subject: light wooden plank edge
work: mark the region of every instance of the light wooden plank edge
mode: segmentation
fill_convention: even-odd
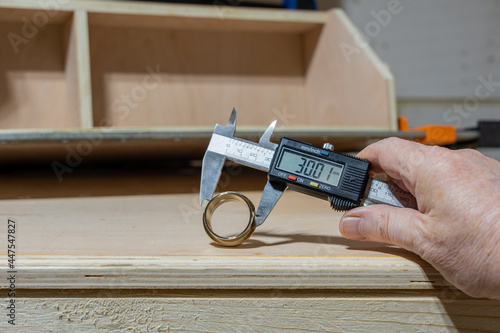
[[[98,332],[308,332],[498,332],[499,303],[494,301],[469,299],[459,294],[437,295],[406,295],[390,293],[391,297],[376,295],[331,294],[317,295],[306,293],[292,294],[280,291],[267,291],[257,294],[253,293],[209,294],[199,292],[159,296],[155,293],[132,294],[128,290],[117,296],[115,291],[103,290],[89,296],[82,296],[82,291],[75,291],[68,295],[61,295],[55,290],[48,290],[40,295],[21,296],[15,301],[19,311],[16,325],[19,332],[68,332],[75,333]],[[7,323],[8,318],[0,323],[1,328],[12,326]]]
[[[22,129],[18,128],[12,129],[2,129],[2,134],[33,133],[94,133],[98,132],[105,133],[119,133],[154,132],[170,132],[174,133],[197,132],[213,133],[214,126],[204,126],[174,127],[165,126],[151,127],[135,127],[95,127],[87,129],[83,131],[78,129]],[[337,126],[286,126],[286,127],[278,125],[274,131],[275,134],[284,133],[296,133],[298,135],[318,133],[318,136],[323,136],[327,133],[343,133],[356,135],[356,132],[367,132],[378,133],[382,135],[389,133],[397,135],[397,132],[393,132],[383,128],[370,126],[354,126],[349,128]],[[255,133],[260,133],[259,136],[264,132],[267,127],[259,126],[246,126],[242,125],[237,128],[238,133],[250,132]]]
[[[119,256],[59,256],[43,255],[31,256],[27,255],[18,258],[17,273],[20,277],[17,288],[37,289],[58,288],[65,289],[88,288],[163,289],[312,289],[387,290],[391,289],[406,290],[426,290],[452,288],[441,275],[423,260],[415,261],[400,257],[385,258],[380,257],[288,256]],[[0,281],[0,288],[6,288],[8,280]]]
[[[363,51],[371,61],[380,74],[386,80],[387,96],[389,104],[389,119],[390,129],[396,131],[398,128],[396,104],[396,99],[394,78],[388,67],[388,65],[379,58],[370,46],[356,26],[352,23],[346,14],[342,9],[334,9],[332,10],[342,22],[348,31],[354,36],[363,41],[366,46],[363,47]]]
[[[91,81],[90,54],[89,27],[88,24],[88,13],[84,10],[76,10],[73,15],[75,31],[77,64],[77,75],[79,94],[79,99],[81,123],[81,127],[85,129],[91,129],[93,125],[92,94]]]

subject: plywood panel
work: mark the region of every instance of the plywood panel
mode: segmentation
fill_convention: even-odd
[[[0,202],[2,217],[15,219],[19,225],[17,263],[20,277],[18,288],[217,288],[292,288],[307,289],[314,288],[337,289],[431,289],[449,286],[441,276],[428,264],[415,255],[399,248],[375,243],[366,243],[347,240],[340,236],[338,229],[340,214],[332,211],[327,202],[293,192],[286,193],[264,225],[258,228],[255,234],[247,243],[235,248],[225,248],[213,244],[203,230],[197,189],[193,187],[193,194],[171,195],[27,200],[5,200]],[[237,207],[213,219],[214,227],[233,228],[237,222],[246,219]],[[257,204],[260,192],[248,192],[249,197]],[[5,229],[0,230],[0,246],[5,245]],[[220,190],[229,190],[228,183]]]
[[[4,101],[5,127],[19,129],[42,128],[141,127],[180,126],[187,127],[208,126],[225,121],[228,110],[237,106],[242,115],[239,120],[247,125],[264,125],[277,118],[283,126],[306,126],[361,127],[380,130],[395,129],[392,86],[387,71],[372,53],[363,51],[366,63],[357,64],[338,70],[321,70],[338,61],[339,52],[334,45],[343,34],[352,38],[354,30],[340,12],[322,13],[238,8],[238,6],[183,6],[100,1],[76,1],[46,4],[28,0],[21,3],[0,0],[0,19],[6,30],[25,30],[33,25],[28,20],[47,20],[39,30],[29,43],[25,43],[30,55],[43,48],[43,57],[17,57],[3,70],[7,88],[0,96]],[[372,118],[362,117],[368,108],[372,109]],[[365,99],[356,99],[356,94],[365,95]],[[19,73],[19,63],[24,69]]]
[[[71,99],[71,90],[68,86],[72,80],[70,73],[74,55],[71,51],[71,44],[68,40],[75,32],[65,33],[65,25],[71,24],[71,17],[63,23],[59,23],[63,15],[56,16],[53,20],[46,14],[41,18],[45,18],[47,23],[35,25],[32,20],[33,11],[13,11],[14,18],[24,13],[24,19],[0,21],[0,34],[8,38],[1,38],[0,53],[0,99],[0,127],[5,128],[76,128],[80,125],[79,106],[78,100]],[[0,9],[0,13],[5,16],[10,13],[10,9]]]
[[[307,57],[311,59],[307,72],[306,80],[308,95],[308,106],[310,110],[308,122],[315,125],[327,124],[347,124],[354,126],[369,123],[374,126],[396,129],[393,79],[387,67],[380,61],[369,47],[358,50],[359,54],[352,57],[346,56],[346,48],[356,45],[356,36],[360,34],[351,24],[343,12],[338,10],[330,10],[328,17],[328,22],[322,30],[312,31],[305,35],[305,43],[307,51]]]
[[[88,129],[93,127],[92,99],[91,78],[90,61],[89,38],[88,13],[83,10],[74,11],[73,28],[72,42],[74,43],[74,54],[73,59],[75,59],[75,75],[69,83],[75,85],[78,91],[78,100],[80,119],[82,128]]]
[[[96,126],[105,119],[115,126],[191,126],[212,125],[219,119],[220,123],[226,121],[227,111],[237,106],[241,116],[240,122],[249,125],[266,125],[276,117],[275,113],[285,110],[294,116],[292,124],[299,125],[305,123],[306,106],[303,75],[305,70],[301,55],[301,38],[298,34],[200,31],[131,28],[113,28],[91,27],[90,35],[91,47],[92,82],[94,98],[94,114]]]
[[[137,22],[135,27],[122,27],[122,16],[107,15],[112,19],[104,25],[104,15],[91,13],[91,49],[94,102],[94,115],[97,122],[119,127],[160,125],[175,126],[209,125],[222,118],[222,111],[236,106],[242,116],[239,120],[249,125],[263,125],[276,118],[285,126],[309,125],[324,126],[370,126],[381,129],[395,128],[395,113],[392,77],[387,69],[368,48],[357,60],[348,64],[339,45],[344,42],[353,42],[355,30],[339,10],[328,14],[328,25],[318,25],[301,34],[292,29],[286,33],[251,29],[231,32],[209,26],[201,31],[193,30],[201,22],[184,19],[184,26],[160,24],[155,28]],[[363,116],[368,109],[371,117]],[[133,24],[139,17],[129,20]],[[251,26],[252,21],[244,21]]]
[[[201,228],[196,189],[193,194],[169,196],[144,196],[10,201],[0,201],[0,212],[17,220],[17,327],[27,332],[38,331],[45,326],[61,332],[83,332],[94,329],[119,332],[125,330],[192,331],[270,331],[274,332],[307,331],[443,331],[497,331],[500,315],[500,301],[471,299],[447,284],[437,272],[415,255],[392,246],[346,240],[339,236],[337,222],[340,215],[332,212],[326,202],[296,193],[285,193],[272,215],[249,242],[238,248],[222,248],[212,244]],[[5,230],[0,233],[0,246],[5,246]],[[249,192],[249,197],[256,202],[259,192]],[[7,321],[1,321],[0,327],[7,328]],[[7,282],[2,281],[0,287],[4,290]]]
[[[127,330],[170,332],[338,332],[444,332],[497,332],[499,327],[500,301],[473,300],[460,293],[424,292],[387,292],[289,291],[274,290],[254,291],[182,291],[178,292],[111,290],[62,292],[57,290],[24,292],[18,302],[20,312],[18,316],[19,328],[26,332],[38,332],[48,327],[61,332],[84,332],[93,331],[122,332]],[[0,327],[6,328],[6,321],[1,321]]]

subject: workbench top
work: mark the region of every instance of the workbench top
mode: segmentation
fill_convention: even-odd
[[[472,299],[449,285],[431,266],[414,254],[393,246],[347,240],[339,235],[338,224],[341,214],[332,211],[327,202],[292,192],[285,193],[267,221],[260,227],[249,241],[238,247],[226,248],[213,244],[203,230],[197,192],[191,194],[8,200],[0,201],[0,207],[5,223],[0,236],[2,247],[6,249],[7,218],[16,220],[16,324],[26,332],[38,332],[43,330],[72,333],[94,331],[118,332],[129,331],[236,332],[262,332],[319,331],[323,332],[452,331],[497,331],[500,326],[500,301]],[[214,222],[230,230],[223,217],[233,222],[241,219],[237,208],[228,206],[224,214],[214,215]],[[253,202],[258,202],[260,192],[248,192]],[[7,296],[8,279],[1,279],[1,287]],[[13,327],[5,320],[0,322],[0,328]]]
[[[348,240],[339,235],[338,224],[341,214],[331,210],[327,202],[293,192],[287,191],[267,220],[247,242],[237,247],[221,247],[211,241],[205,233],[201,220],[201,209],[197,203],[198,194],[46,199],[7,200],[0,202],[0,210],[5,216],[15,220],[18,226],[18,237],[17,267],[23,278],[18,287],[31,288],[124,288],[234,288],[251,289],[256,288],[403,289],[431,289],[448,284],[431,266],[411,252],[389,245]],[[214,217],[214,227],[230,228],[230,223],[244,222],[247,217],[243,207],[240,215],[239,206],[229,206],[222,211],[224,204]],[[248,192],[248,196],[254,203],[258,203],[260,192]],[[234,231],[243,229],[236,225]],[[5,233],[0,239],[6,240]]]

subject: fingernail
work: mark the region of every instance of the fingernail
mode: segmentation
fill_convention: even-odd
[[[340,222],[340,230],[342,234],[345,238],[353,239],[357,240],[366,238],[365,236],[361,234],[359,230],[359,226],[362,220],[361,218],[357,217],[344,217]]]

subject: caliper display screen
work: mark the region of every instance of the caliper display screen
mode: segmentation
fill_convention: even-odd
[[[300,153],[284,149],[277,166],[277,169],[290,173],[306,177],[310,179],[337,187],[344,167],[340,164],[334,163],[327,160],[322,160]]]

